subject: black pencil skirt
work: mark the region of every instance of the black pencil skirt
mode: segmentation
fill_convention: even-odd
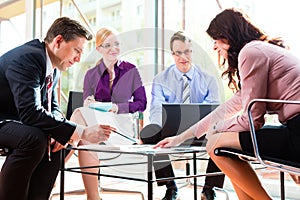
[[[276,126],[265,126],[260,129],[256,131],[256,137],[258,142],[258,146],[259,152],[262,155],[275,157],[289,161],[300,162],[300,113],[298,115],[291,119],[287,121],[286,125]],[[253,147],[250,132],[246,131],[246,132],[239,132],[239,138],[241,146],[244,151],[253,152]]]

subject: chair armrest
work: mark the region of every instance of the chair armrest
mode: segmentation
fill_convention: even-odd
[[[252,142],[254,150],[254,154],[257,160],[263,165],[267,167],[271,167],[277,169],[281,171],[285,171],[289,173],[295,173],[300,175],[300,164],[290,162],[282,164],[281,161],[275,162],[269,162],[262,158],[263,157],[260,153],[258,147],[257,141],[254,124],[252,116],[251,111],[252,106],[256,103],[274,103],[293,104],[299,104],[300,106],[300,101],[285,100],[265,99],[254,99],[249,102],[247,109],[247,114],[248,114],[250,130]],[[290,163],[292,163],[292,166],[290,166]]]

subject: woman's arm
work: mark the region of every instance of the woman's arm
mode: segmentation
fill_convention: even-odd
[[[122,76],[122,80],[119,80],[118,86],[117,85],[116,88],[124,90],[127,87],[129,87],[129,90],[127,91],[126,92],[130,93],[129,100],[131,97],[131,102],[130,100],[125,102],[119,103],[117,103],[118,109],[118,113],[133,113],[139,111],[143,112],[146,108],[147,102],[145,89],[142,82],[141,77],[136,67],[135,67],[133,68],[132,68],[128,71]],[[131,87],[130,85],[125,87],[124,86],[123,84],[129,85],[127,84],[131,83]],[[125,91],[121,91],[120,94],[125,92]]]

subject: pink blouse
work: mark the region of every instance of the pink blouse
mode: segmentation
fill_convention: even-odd
[[[259,98],[270,99],[293,100],[300,100],[300,60],[293,55],[286,49],[261,41],[252,41],[245,45],[239,53],[238,61],[238,65],[241,82],[241,89],[230,99],[220,106],[214,111],[195,125],[196,131],[195,136],[200,137],[208,131],[211,125],[217,123],[216,130],[218,132],[227,132],[232,131],[236,132],[247,131],[249,130],[249,122],[247,114],[247,107],[249,102],[253,99]],[[283,123],[300,113],[300,106],[291,104],[266,103],[256,103],[252,108],[252,116],[254,120],[255,129],[258,129],[262,127],[264,123],[264,114],[268,111],[277,113],[279,120]]]

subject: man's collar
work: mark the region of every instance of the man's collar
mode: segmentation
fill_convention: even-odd
[[[194,65],[192,63],[192,65],[189,71],[185,73],[181,72],[175,65],[175,72],[176,76],[178,79],[179,80],[181,79],[184,74],[186,74],[186,75],[190,81],[193,77],[193,76],[195,69]]]
[[[46,77],[52,73],[53,73],[54,69],[53,68],[52,63],[49,56],[47,49],[46,47]]]

